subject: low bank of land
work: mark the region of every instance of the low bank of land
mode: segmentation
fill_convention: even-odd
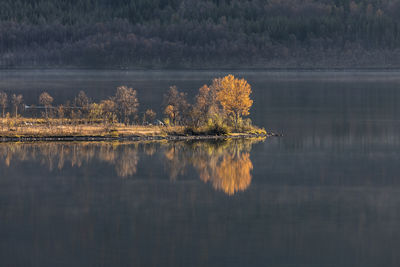
[[[182,126],[167,126],[145,125],[127,125],[120,123],[107,124],[101,123],[92,123],[82,120],[56,119],[35,119],[29,118],[7,119],[0,119],[0,141],[4,142],[9,141],[84,141],[97,140],[101,141],[114,140],[156,140],[201,139],[224,138],[240,138],[277,135],[272,133],[268,133],[263,129],[255,127],[240,131],[224,132],[218,129],[206,127],[195,128]]]

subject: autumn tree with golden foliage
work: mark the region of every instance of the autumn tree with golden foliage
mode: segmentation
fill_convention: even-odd
[[[253,103],[253,102],[250,98],[251,91],[251,87],[245,79],[240,79],[236,78],[232,75],[227,75],[218,81],[217,88],[217,99],[222,106],[225,112],[229,115],[233,117],[234,124],[236,129],[241,116],[249,115],[249,111]]]

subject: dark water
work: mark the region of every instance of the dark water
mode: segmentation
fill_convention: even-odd
[[[250,115],[254,123],[284,134],[282,138],[217,142],[131,143],[74,143],[0,144],[0,266],[400,266],[400,228],[400,119],[400,72],[236,72],[248,80],[253,87],[254,105]],[[74,71],[54,72],[50,71],[4,72],[0,73],[0,90],[12,90],[24,94],[27,103],[33,103],[43,89],[49,91],[60,104],[83,88],[95,101],[112,94],[116,86],[125,84],[136,88],[143,108],[151,107],[158,110],[165,90],[174,83],[194,96],[195,89],[226,72],[134,72],[100,71],[78,72]]]

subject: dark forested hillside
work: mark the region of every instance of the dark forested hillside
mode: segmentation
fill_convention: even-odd
[[[255,67],[388,67],[400,65],[400,0],[189,0],[0,0],[0,67],[60,66],[91,67]]]

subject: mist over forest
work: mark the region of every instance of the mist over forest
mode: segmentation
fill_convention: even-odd
[[[38,0],[1,0],[0,5],[0,68],[46,67],[123,68],[289,68],[400,67],[400,1],[395,0],[199,0]]]

